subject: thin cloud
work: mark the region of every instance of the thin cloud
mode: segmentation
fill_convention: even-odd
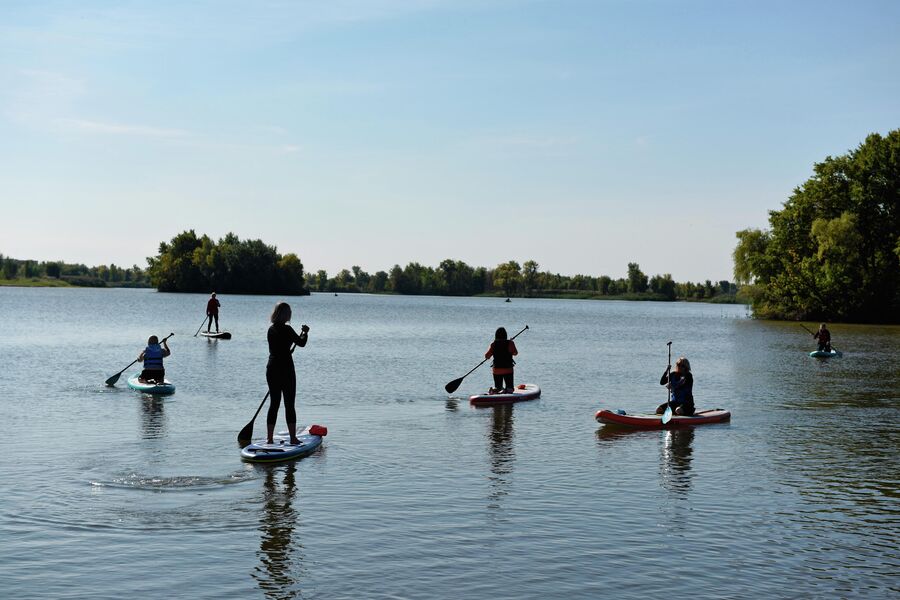
[[[577,136],[538,136],[523,134],[514,134],[512,135],[487,136],[476,138],[473,140],[476,145],[499,148],[548,149],[566,147],[574,145],[578,142]]]
[[[61,129],[68,131],[79,133],[107,135],[122,135],[157,138],[182,139],[192,135],[188,132],[183,130],[148,126],[105,122],[83,119],[61,118],[55,120],[55,124]]]

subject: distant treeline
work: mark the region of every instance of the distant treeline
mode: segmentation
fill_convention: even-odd
[[[537,297],[606,297],[624,299],[667,300],[697,300],[727,302],[734,302],[738,287],[727,281],[692,283],[676,283],[670,274],[646,276],[637,263],[629,263],[626,278],[582,275],[567,276],[539,270],[538,262],[529,259],[521,265],[513,260],[493,268],[473,267],[461,261],[445,259],[436,269],[413,262],[402,268],[396,264],[389,272],[379,271],[371,275],[357,266],[341,271],[330,279],[324,269],[307,275],[307,285],[311,290],[323,292],[357,292],[463,296],[490,295]]]
[[[748,229],[736,233],[739,241],[733,255],[736,281],[747,284],[745,289],[752,301],[755,314],[764,318],[896,323],[900,321],[900,132],[899,128],[883,136],[873,133],[856,149],[843,156],[827,157],[824,162],[815,164],[813,176],[796,189],[780,210],[770,211],[768,230]]]
[[[0,276],[8,283],[39,283],[49,280],[71,285],[89,287],[150,287],[146,272],[136,265],[129,268],[123,268],[114,264],[89,267],[83,264],[74,264],[61,261],[45,261],[23,260],[5,257],[0,253]]]
[[[309,293],[305,286],[303,266],[299,258],[294,254],[279,255],[274,246],[270,246],[259,240],[241,240],[231,232],[217,242],[205,235],[198,237],[193,229],[176,235],[170,242],[161,242],[158,256],[148,258],[148,271],[151,283],[161,292],[207,292],[253,294],[274,294],[301,295]]]

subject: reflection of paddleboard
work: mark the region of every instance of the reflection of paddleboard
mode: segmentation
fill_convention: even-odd
[[[232,335],[230,332],[218,332],[214,333],[208,332],[201,332],[200,335],[208,338],[217,339],[231,339]]]
[[[139,381],[139,376],[136,375],[129,378],[127,381],[128,386],[133,389],[144,393],[158,395],[166,395],[174,393],[175,387],[167,378],[163,383],[159,384],[155,383],[145,383]]]
[[[470,397],[470,404],[477,406],[487,406],[497,404],[505,404],[534,399],[539,398],[541,394],[541,390],[539,386],[535,384],[519,384],[512,394],[490,394],[474,395]]]
[[[692,416],[673,415],[668,423],[663,426],[662,415],[638,414],[627,414],[623,411],[599,410],[595,416],[598,422],[609,424],[613,424],[637,428],[652,429],[658,429],[729,421],[731,416],[729,411],[721,409],[710,409],[702,411],[698,411]]]
[[[277,462],[302,458],[312,453],[322,444],[323,438],[327,433],[327,429],[323,426],[313,425],[304,429],[297,437],[300,443],[296,445],[289,444],[290,434],[286,431],[277,433],[273,438],[274,444],[269,444],[263,439],[250,444],[241,450],[242,459],[249,462]]]
[[[819,351],[813,351],[809,353],[810,357],[822,358],[841,357],[843,353],[833,348],[831,352]]]

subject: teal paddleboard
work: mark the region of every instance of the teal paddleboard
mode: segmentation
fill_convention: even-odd
[[[133,389],[147,394],[160,395],[168,395],[174,393],[176,386],[166,379],[163,383],[143,382],[139,381],[139,377],[137,375],[129,378],[127,381],[128,386]]]

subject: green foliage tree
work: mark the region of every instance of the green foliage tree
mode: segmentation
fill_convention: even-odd
[[[843,156],[829,157],[814,166],[812,177],[796,189],[780,210],[770,212],[768,231],[748,229],[737,233],[738,243],[733,254],[735,279],[740,283],[754,283],[750,293],[756,315],[768,318],[831,320],[870,322],[900,322],[900,262],[897,250],[900,243],[900,129],[885,135],[871,134],[860,146]]]
[[[215,243],[205,235],[199,238],[192,229],[176,235],[170,242],[160,244],[158,256],[148,258],[148,272],[152,283],[159,291],[182,292],[205,292],[261,294],[307,294],[302,262],[294,253],[282,256],[272,247],[259,240],[241,240],[232,232]]]
[[[520,265],[515,261],[508,261],[497,266],[494,270],[493,280],[495,288],[502,289],[505,295],[510,296],[514,295],[522,280]]]
[[[636,263],[628,263],[628,280],[627,289],[629,293],[642,293],[647,291],[648,287],[648,278],[640,269],[639,265]]]

